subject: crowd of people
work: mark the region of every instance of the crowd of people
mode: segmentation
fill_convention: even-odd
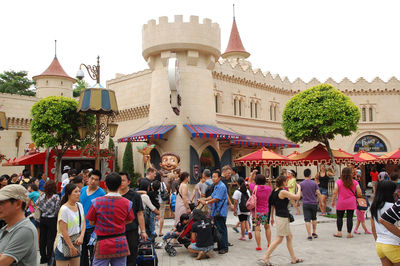
[[[0,183],[0,265],[36,265],[38,246],[40,253],[40,263],[55,265],[137,265],[139,242],[148,241],[158,248],[169,246],[186,248],[188,252],[196,255],[196,259],[210,258],[212,249],[221,255],[228,253],[232,245],[228,237],[227,218],[229,210],[239,219],[233,229],[240,234],[239,241],[255,238],[255,250],[262,251],[261,231],[263,227],[267,242],[265,255],[257,262],[261,265],[272,265],[270,260],[273,252],[285,239],[291,263],[300,263],[304,260],[295,254],[290,224],[294,219],[289,210],[290,203],[296,210],[296,215],[301,213],[301,201],[305,225],[305,238],[310,241],[317,240],[317,211],[324,215],[336,207],[336,232],[333,237],[342,238],[343,220],[346,214],[347,238],[353,238],[361,226],[367,234],[373,234],[376,241],[376,251],[383,265],[395,265],[400,262],[400,230],[399,171],[395,170],[389,175],[386,171],[375,174],[376,170],[371,171],[373,194],[373,200],[370,208],[372,220],[370,233],[365,217],[369,204],[361,178],[361,172],[356,167],[345,167],[334,184],[330,209],[328,205],[328,184],[335,174],[331,167],[322,165],[314,176],[309,168],[303,171],[304,179],[298,183],[296,170],[289,170],[273,179],[254,170],[245,178],[239,177],[236,169],[227,165],[220,170],[211,171],[206,168],[191,192],[189,184],[190,174],[178,169],[164,175],[152,167],[148,168],[144,177],[137,180],[137,184],[131,184],[129,173],[109,173],[105,178],[105,189],[100,187],[101,174],[100,170],[86,169],[80,172],[65,165],[59,192],[55,181],[41,173],[35,178],[25,169],[21,175],[1,175]],[[169,216],[174,215],[174,229],[164,234],[164,218]],[[358,220],[353,231],[353,216],[355,212]],[[275,239],[271,237],[271,228],[276,228]]]

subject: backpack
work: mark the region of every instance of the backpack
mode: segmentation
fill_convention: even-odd
[[[256,206],[257,198],[256,196],[257,186],[255,186],[254,190],[250,198],[247,200],[246,205],[247,209],[251,211],[254,209],[255,213],[256,211]]]
[[[169,195],[168,191],[167,191],[164,183],[162,181],[161,186],[160,192],[160,196],[162,200],[162,201],[167,202],[169,199]]]
[[[244,213],[249,212],[249,210],[246,205],[246,204],[248,201],[250,197],[249,196],[246,190],[246,193],[242,193],[241,191],[241,196],[240,200],[239,207],[240,212]]]
[[[208,186],[205,192],[205,196],[206,198],[210,197],[214,190],[215,184],[210,185],[208,184],[207,183]]]

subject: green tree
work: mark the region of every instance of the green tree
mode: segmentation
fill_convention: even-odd
[[[115,149],[115,145],[114,142],[112,138],[109,138],[108,148],[109,150],[113,150]],[[119,166],[118,163],[118,158],[116,157],[114,158],[115,162],[115,167],[114,171],[116,172],[120,172]]]
[[[359,110],[355,104],[344,94],[329,84],[320,84],[295,95],[286,104],[283,114],[283,121],[282,126],[286,136],[290,140],[299,143],[317,141],[323,143],[327,148],[333,164],[335,164],[329,141],[335,138],[335,135],[348,136],[357,131],[360,114]]]
[[[89,142],[87,139],[82,141],[79,136],[78,127],[85,123],[85,125],[94,123],[94,119],[92,115],[82,114],[77,112],[77,101],[73,99],[61,96],[49,96],[49,97],[42,99],[33,105],[31,112],[32,120],[30,132],[33,140],[36,146],[49,148],[54,150],[57,157],[56,162],[56,180],[60,180],[61,170],[61,159],[65,152],[75,146],[82,147]]]
[[[134,177],[134,170],[133,155],[132,144],[129,142],[128,142],[125,149],[123,157],[123,166],[122,171],[127,173],[132,177],[130,178]]]
[[[0,92],[5,93],[24,95],[33,96],[37,95],[35,94],[37,93],[33,90],[28,89],[33,85],[36,83],[35,82],[27,77],[28,72],[26,71],[20,71],[16,72],[16,71],[11,70],[9,71],[4,71],[4,72],[0,74]]]
[[[79,97],[82,91],[89,87],[89,84],[84,80],[76,79],[76,84],[74,85],[73,96],[74,97]]]

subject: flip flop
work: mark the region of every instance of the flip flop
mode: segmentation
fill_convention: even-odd
[[[257,261],[257,265],[264,266],[273,266],[273,264],[272,263],[268,261],[268,262],[263,261],[265,260],[260,259]]]
[[[334,234],[333,236],[338,238],[342,238],[342,236],[340,235]]]
[[[297,258],[295,262],[291,261],[291,264],[295,264],[304,262],[304,260],[302,259]]]
[[[355,236],[353,235],[349,235],[351,236],[347,236],[347,238],[353,238]]]
[[[318,235],[316,233],[312,233],[312,237],[314,238],[318,238]]]

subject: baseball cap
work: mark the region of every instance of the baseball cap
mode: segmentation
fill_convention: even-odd
[[[0,191],[0,201],[2,201],[10,199],[14,199],[21,200],[25,202],[29,202],[28,193],[28,191],[21,185],[13,184],[3,187]]]
[[[65,165],[63,169],[64,171],[67,170],[71,169],[70,166],[66,165]]]

